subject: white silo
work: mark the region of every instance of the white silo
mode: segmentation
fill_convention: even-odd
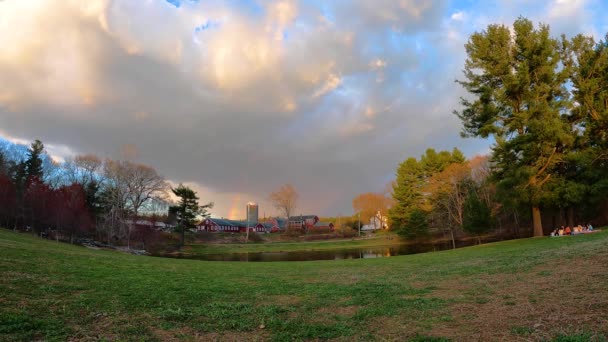
[[[248,202],[247,205],[246,214],[247,212],[247,220],[251,226],[252,223],[253,224],[257,224],[258,222],[258,207],[257,203],[252,202]]]

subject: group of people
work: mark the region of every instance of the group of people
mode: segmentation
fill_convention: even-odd
[[[593,228],[591,224],[587,224],[583,226],[579,225],[572,228],[568,226],[565,227],[563,226],[560,227],[551,232],[550,236],[555,236],[574,235],[583,233],[592,232]]]

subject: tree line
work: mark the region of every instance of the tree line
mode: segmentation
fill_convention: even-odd
[[[0,151],[0,226],[20,230],[26,230],[38,235],[53,234],[55,238],[72,241],[77,237],[88,237],[111,244],[125,244],[130,248],[133,240],[145,246],[146,240],[156,233],[156,226],[136,224],[143,217],[153,224],[157,222],[169,223],[181,232],[193,228],[197,219],[205,216],[212,203],[200,206],[195,192],[189,188],[180,184],[176,189],[171,188],[166,179],[150,166],[126,160],[101,159],[94,155],[79,155],[60,163],[53,161],[45,151],[43,143],[36,139],[23,154],[17,145],[6,144]],[[171,191],[179,200],[174,204],[169,195]]]
[[[420,159],[410,158],[399,165],[393,191],[394,205],[389,212],[392,226],[406,237],[423,236],[431,226],[448,231],[453,238],[454,229],[463,229],[477,234],[501,224],[524,225],[531,222],[533,236],[543,236],[551,226],[542,222],[543,212],[558,218],[550,223],[574,225],[576,219],[589,220],[601,214],[602,205],[608,198],[608,59],[608,39],[597,41],[592,36],[578,35],[570,39],[564,36],[553,38],[548,25],[535,25],[527,18],[518,18],[511,28],[504,25],[489,25],[486,30],[472,34],[465,47],[467,53],[462,80],[457,81],[469,94],[460,100],[461,109],[454,111],[463,123],[462,137],[492,138],[493,142],[490,156],[466,160],[459,150],[437,152],[428,149]]]

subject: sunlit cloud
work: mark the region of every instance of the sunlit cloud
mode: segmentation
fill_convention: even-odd
[[[443,148],[461,147],[469,155],[487,149],[488,142],[459,139],[459,121],[452,113],[464,91],[453,81],[461,76],[465,54],[463,46],[469,35],[491,23],[511,24],[520,14],[551,25],[556,34],[584,32],[601,37],[607,4],[599,0],[496,1],[486,2],[403,0],[303,1],[287,0],[241,1],[87,0],[0,0],[0,80],[0,135],[25,143],[40,137],[58,159],[78,153],[95,153],[104,158],[128,158],[153,165],[170,180],[196,185],[203,199],[217,202],[213,215],[238,217],[244,213],[244,202],[260,201],[270,216],[275,210],[264,201],[268,193],[284,183],[293,183],[301,193],[301,211],[323,214],[348,213],[353,195],[382,188],[398,163],[410,155],[418,155],[428,147]]]

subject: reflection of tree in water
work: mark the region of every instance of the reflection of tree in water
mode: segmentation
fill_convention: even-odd
[[[414,244],[407,244],[392,246],[383,246],[368,248],[343,249],[322,251],[305,251],[283,252],[264,252],[215,254],[188,256],[183,255],[171,256],[177,258],[186,258],[210,261],[231,261],[254,262],[291,261],[337,260],[371,258],[387,257],[422,253],[446,250],[452,248],[451,242],[440,242],[438,243]],[[476,241],[458,241],[457,247],[464,247],[476,244]]]

